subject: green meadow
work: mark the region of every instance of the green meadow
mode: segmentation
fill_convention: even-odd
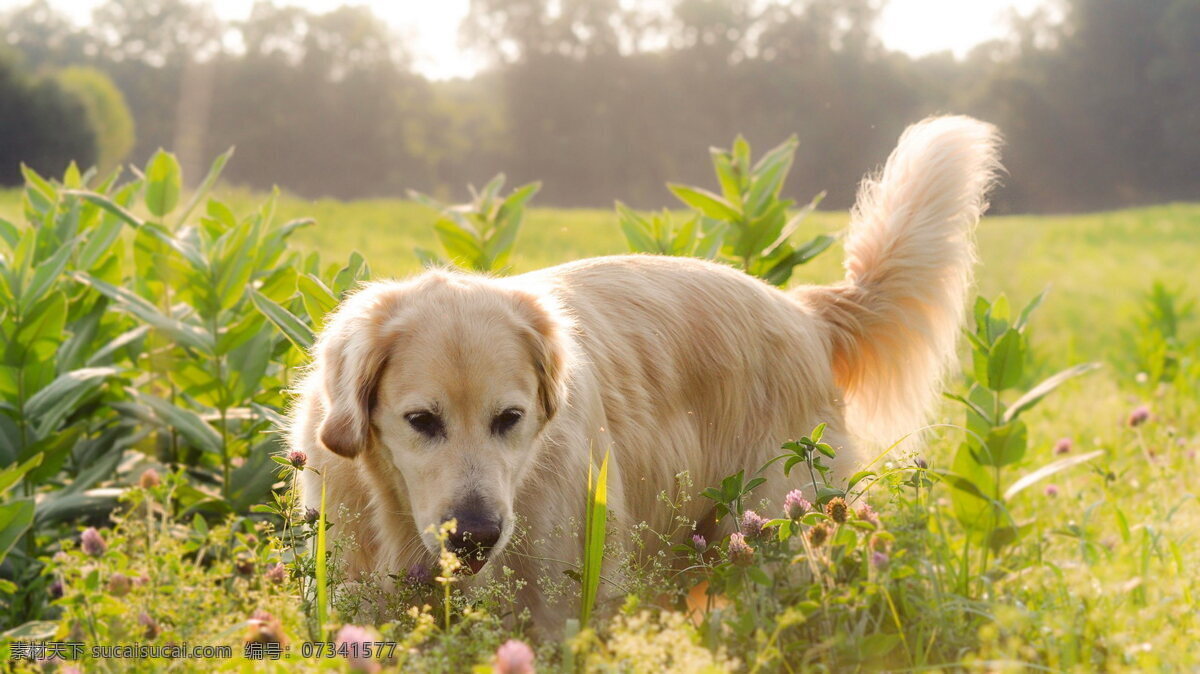
[[[778,570],[791,559],[763,541],[761,567],[699,560],[702,575],[676,576],[648,566],[620,608],[583,632],[538,642],[500,618],[496,604],[457,602],[443,614],[440,594],[397,620],[366,626],[377,639],[401,643],[400,653],[382,663],[390,671],[506,671],[492,660],[497,647],[511,637],[533,642],[539,671],[1195,671],[1200,655],[1191,647],[1200,617],[1200,458],[1200,323],[1192,303],[1200,296],[1200,204],[1171,204],[1130,210],[1076,215],[985,217],[978,229],[977,293],[993,301],[1004,294],[1014,314],[1045,290],[1047,294],[1024,330],[1026,365],[1017,385],[1004,388],[1005,405],[1055,372],[1087,362],[1100,367],[1068,381],[1021,416],[1028,428],[1027,448],[986,478],[1010,487],[1028,475],[1028,485],[1003,499],[1013,538],[987,543],[973,539],[960,524],[964,407],[947,399],[920,460],[893,451],[876,462],[868,499],[879,515],[853,515],[859,534],[843,523],[823,550],[811,532],[825,521],[804,519],[807,558],[821,582],[810,585]],[[208,525],[169,505],[188,481],[177,474],[154,484],[130,485],[134,497],[98,556],[70,543],[51,561],[55,543],[41,539],[49,572],[67,584],[66,595],[34,625],[44,632],[102,642],[170,637],[195,644],[232,644],[236,656],[253,636],[290,635],[292,646],[314,638],[313,583],[324,584],[310,557],[292,557],[267,526],[233,518]],[[344,261],[356,250],[368,260],[373,278],[406,276],[421,271],[414,247],[438,250],[432,209],[401,200],[313,201],[283,195],[275,219],[314,218],[291,238],[291,249],[319,252],[323,262]],[[627,249],[614,210],[537,208],[535,199],[525,218],[511,262],[514,273]],[[797,271],[790,283],[829,283],[842,276],[839,242]],[[702,622],[682,617],[683,598],[699,579],[721,586],[722,595]],[[838,233],[848,220],[844,212],[817,212],[804,222],[796,237]],[[251,213],[266,195],[235,189],[215,191],[234,213]],[[378,671],[346,658],[305,661],[308,669]],[[0,218],[23,221],[19,191],[0,192]],[[233,662],[176,661],[179,671],[243,671]],[[314,633],[327,636],[352,617],[338,611],[337,592],[333,612]],[[255,579],[281,558],[288,566],[288,583]],[[947,391],[968,396],[965,375],[957,372],[946,382]],[[964,336],[961,347],[963,373],[972,373],[972,350]],[[289,366],[297,361],[281,338],[274,356]],[[117,575],[151,578],[149,584],[106,581]],[[1078,457],[1077,463],[1039,472],[1044,466]],[[211,564],[190,563],[212,547]],[[257,608],[269,611],[269,619],[247,619]],[[1163,285],[1157,301],[1149,299],[1156,281]]]

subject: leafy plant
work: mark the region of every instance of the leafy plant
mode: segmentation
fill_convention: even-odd
[[[722,244],[719,227],[708,233],[700,231],[701,216],[694,214],[677,226],[670,211],[665,209],[646,218],[619,201],[615,204],[620,226],[631,251],[652,254],[697,257],[712,259],[716,257]]]
[[[472,201],[457,205],[446,205],[416,191],[409,191],[410,198],[440,212],[441,216],[434,224],[434,230],[445,251],[450,263],[476,271],[501,272],[506,269],[522,223],[525,205],[541,187],[541,182],[530,183],[517,188],[504,199],[499,196],[505,182],[505,176],[499,173],[478,192],[471,186]],[[428,250],[416,248],[415,253],[425,266],[447,264]]]
[[[1028,430],[1021,416],[1065,382],[1100,366],[1094,363],[1078,365],[1051,376],[1006,404],[1003,393],[1018,387],[1023,380],[1026,362],[1030,359],[1026,330],[1030,317],[1043,298],[1044,293],[1034,298],[1013,320],[1006,297],[1002,295],[993,303],[979,296],[974,305],[974,329],[966,332],[971,344],[973,365],[968,395],[946,394],[966,408],[967,439],[960,445],[954,457],[951,470],[934,470],[950,487],[956,519],[967,534],[962,553],[960,580],[964,594],[969,591],[967,584],[972,576],[972,548],[978,548],[980,556],[977,565],[980,574],[987,569],[989,554],[997,554],[1020,538],[1029,528],[1031,522],[1017,522],[1011,513],[1010,502],[1020,492],[1055,473],[1091,460],[1102,454],[1100,450],[1057,460],[1027,473],[1005,486],[1005,469],[1022,464],[1028,447]]]
[[[178,214],[182,178],[175,156],[160,150],[145,167],[144,206],[150,217],[136,215],[131,204],[123,205],[100,193],[81,191],[74,194],[111,214],[133,229],[134,259],[139,271],[127,284],[81,271],[73,278],[108,298],[113,307],[147,326],[146,350],[151,371],[136,375],[128,392],[132,400],[119,406],[125,414],[160,427],[162,458],[168,463],[184,463],[198,480],[219,486],[221,498],[198,496],[196,506],[214,512],[243,512],[262,501],[275,479],[265,463],[280,446],[277,435],[262,432],[273,428],[279,416],[273,411],[282,406],[281,390],[287,386],[286,344],[274,333],[263,330],[265,320],[254,308],[247,289],[268,297],[286,298],[295,292],[294,258],[284,261],[288,236],[311,221],[299,220],[280,225],[273,223],[274,196],[251,216],[238,219],[225,204],[209,198],[196,226],[185,222],[220,174],[231,153],[218,157],[200,189]],[[270,367],[276,355],[285,357],[282,369]],[[174,224],[167,218],[178,213]]]
[[[645,221],[618,203],[622,228],[631,247],[636,251],[699,255],[713,258],[712,251],[718,251],[720,258],[778,287],[786,284],[796,267],[808,262],[830,246],[834,238],[821,234],[799,246],[792,245],[792,237],[804,219],[820,202],[825,193],[819,194],[808,204],[789,216],[796,202],[778,197],[793,163],[798,141],[795,135],[771,150],[752,166],[750,144],[739,135],[730,151],[712,148],[710,154],[721,191],[719,195],[701,188],[677,184],[667,185],[673,194],[694,211],[695,225],[688,223],[675,230],[665,215],[659,220]]]
[[[1139,314],[1135,319],[1133,329],[1125,333],[1125,338],[1131,348],[1126,350],[1131,356],[1140,381],[1152,390],[1162,384],[1176,384],[1183,390],[1200,380],[1200,340],[1187,338],[1181,327],[1191,320],[1195,312],[1195,301],[1184,298],[1182,288],[1171,288],[1159,280],[1143,295]]]

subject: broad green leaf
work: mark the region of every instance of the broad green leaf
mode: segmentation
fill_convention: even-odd
[[[1027,447],[1027,430],[1024,423],[1018,420],[1013,422],[990,429],[985,439],[986,449],[980,453],[983,459],[990,465],[1001,467],[1019,462],[1024,457]]]
[[[0,218],[0,238],[6,242],[10,249],[14,247],[19,240],[20,236],[18,228],[12,223],[5,219]]]
[[[168,401],[153,395],[130,388],[129,392],[136,400],[152,410],[156,419],[165,426],[175,430],[196,448],[219,455],[222,451],[222,440],[220,434],[193,411],[172,404]]]
[[[733,164],[732,158],[728,152],[715,148],[710,148],[710,155],[724,198],[730,203],[737,207],[742,207],[742,181]]]
[[[185,323],[177,318],[167,316],[160,312],[154,305],[135,293],[125,288],[109,284],[85,273],[75,272],[72,276],[79,282],[92,287],[112,299],[115,307],[127,312],[164,333],[181,344],[197,348],[207,353],[212,353],[215,346],[211,335],[199,327]]]
[[[0,495],[6,494],[22,477],[32,469],[40,465],[44,457],[40,454],[35,454],[28,459],[18,465],[11,465],[0,471]]]
[[[76,409],[81,403],[98,390],[111,377],[118,373],[117,369],[108,367],[78,369],[61,375],[47,386],[37,392],[26,401],[25,410],[26,416],[33,421],[35,434],[40,438],[57,429],[60,423]]]
[[[1033,312],[1041,305],[1046,295],[1049,291],[1048,287],[1032,299],[1022,310],[1014,326],[1018,331],[1024,328]]]
[[[27,498],[13,501],[0,506],[0,562],[4,559],[13,546],[25,533],[33,523],[35,508],[33,499]]]
[[[334,310],[338,304],[338,299],[328,287],[315,275],[309,274],[297,277],[297,287],[306,310],[315,330],[320,330],[323,325],[325,316]]]
[[[299,348],[307,352],[312,346],[315,340],[312,330],[298,318],[286,309],[251,288],[250,295],[252,302],[264,316],[279,328],[288,339]]]
[[[1000,338],[994,345],[988,359],[988,385],[992,390],[1000,391],[1011,388],[1019,384],[1021,380],[1025,355],[1024,336],[1016,330],[1011,328],[1006,330]]]
[[[715,219],[738,222],[742,220],[742,214],[722,198],[708,191],[679,184],[669,184],[668,187],[673,194],[683,202],[707,216]]]
[[[150,160],[145,171],[146,180],[144,201],[148,211],[157,218],[161,219],[175,208],[179,199],[181,188],[180,166],[175,156],[160,149]]]
[[[41,261],[37,266],[28,285],[21,294],[20,301],[22,307],[28,307],[39,301],[50,288],[59,281],[60,276],[70,260],[70,256],[74,251],[77,240],[73,239],[63,244],[49,259]]]
[[[632,252],[654,253],[659,252],[657,243],[649,234],[650,227],[648,222],[634,211],[618,200],[615,205],[619,218],[619,224]]]
[[[1033,406],[1048,394],[1052,392],[1068,380],[1086,373],[1101,368],[1101,363],[1084,363],[1060,372],[1044,380],[1019,398],[1008,408],[1004,415],[1004,422],[1008,422],[1017,418],[1020,414]]]
[[[1092,460],[1104,454],[1102,449],[1084,454],[1067,457],[1043,466],[1032,472],[1023,476],[1013,483],[1004,493],[1004,498],[1008,500],[1027,488],[1048,477],[1064,470]]]
[[[435,232],[451,260],[458,264],[481,271],[489,271],[488,266],[484,260],[484,252],[475,235],[450,218],[441,218],[434,225]]]

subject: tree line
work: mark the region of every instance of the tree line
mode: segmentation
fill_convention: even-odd
[[[430,81],[416,74],[408,44],[362,5],[320,13],[258,1],[245,21],[223,22],[207,6],[187,0],[109,0],[96,9],[89,24],[79,27],[41,0],[4,15],[8,49],[0,57],[0,182],[17,182],[19,160],[53,175],[71,155],[85,163],[141,162],[160,146],[176,149],[189,170],[233,144],[238,148],[226,178],[258,189],[277,184],[300,195],[348,198],[403,195],[410,188],[449,198],[503,170],[515,181],[543,180],[539,204],[609,206],[615,198],[640,208],[671,204],[665,182],[711,183],[707,147],[728,145],[738,132],[766,147],[797,133],[801,145],[785,192],[802,199],[827,189],[826,207],[846,207],[863,172],[881,163],[903,127],[930,113],[963,111],[997,124],[1006,136],[1004,185],[993,200],[995,211],[1071,211],[1197,198],[1200,176],[1200,3],[1190,0],[1063,0],[1026,19],[1014,17],[1009,37],[978,46],[963,60],[942,54],[916,59],[884,48],[875,31],[883,3],[876,0],[673,0],[652,5],[611,0],[473,0],[461,29],[465,42],[487,54],[491,66],[470,80]]]

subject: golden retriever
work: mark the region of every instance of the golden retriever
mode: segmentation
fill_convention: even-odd
[[[923,424],[955,347],[974,261],[972,234],[997,168],[997,132],[988,124],[964,117],[930,118],[907,129],[879,175],[863,183],[845,240],[846,278],[836,284],[780,290],[730,267],[696,259],[635,255],[587,259],[506,279],[435,269],[410,280],[370,282],[342,303],[322,330],[291,418],[290,443],[311,457],[302,485],[305,506],[316,507],[325,481],[330,513],[352,513],[351,521],[333,524],[332,535],[349,539],[349,573],[403,574],[415,562],[430,564],[440,547],[431,529],[453,517],[459,526],[448,542],[478,579],[505,565],[527,582],[516,599],[531,610],[537,627],[550,629],[577,609],[577,600],[550,601],[533,581],[540,575],[556,578],[579,561],[588,466],[610,452],[609,503],[618,542],[635,522],[667,532],[673,513],[656,500],[684,470],[699,488],[742,470],[750,474],[780,452],[780,444],[826,422],[825,440],[838,449],[833,475],[844,479],[862,463],[865,447],[881,447]],[[796,471],[791,482],[775,475],[754,494],[779,505],[788,489],[813,487]],[[686,513],[712,541],[719,537],[709,501],[688,500]],[[510,545],[519,520],[527,532],[523,543]]]

